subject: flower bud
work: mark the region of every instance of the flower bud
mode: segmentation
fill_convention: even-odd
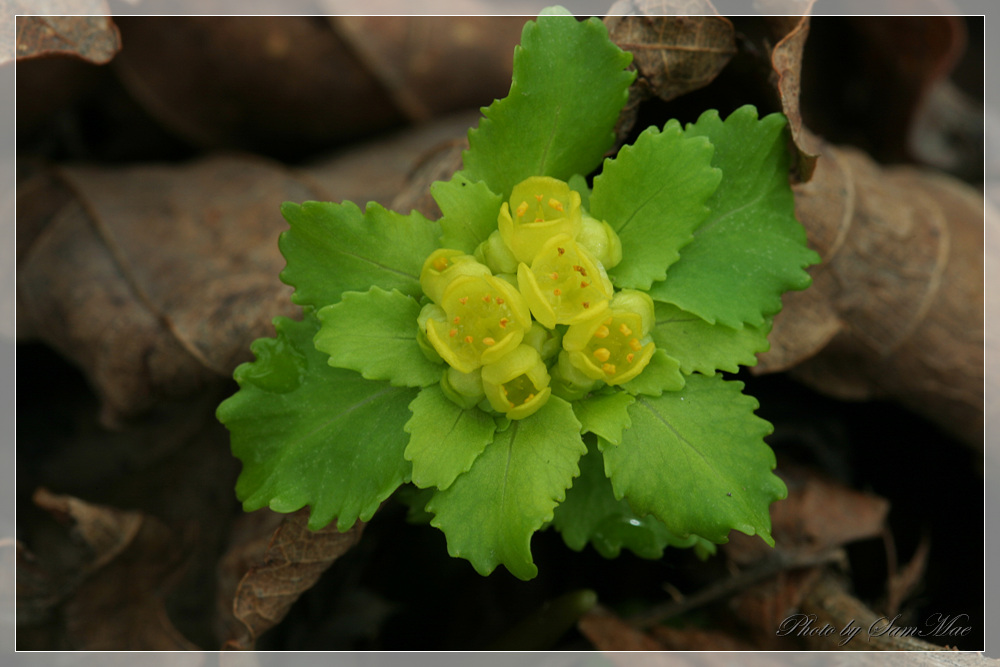
[[[488,267],[494,274],[515,273],[517,269],[518,261],[501,236],[499,230],[494,230],[486,240],[479,244],[474,252],[475,259]]]
[[[469,373],[464,373],[448,365],[443,374],[440,387],[446,396],[464,409],[469,409],[476,406],[484,397],[484,392],[481,371],[481,367]]]
[[[539,353],[543,361],[547,362],[560,352],[562,335],[560,331],[556,329],[547,329],[537,321],[532,323],[530,330],[526,333],[522,342],[535,348]]]
[[[556,364],[551,370],[551,386],[554,395],[569,401],[574,401],[584,397],[592,391],[605,384],[602,380],[591,378],[575,367],[570,360],[569,353],[565,350],[561,350]]]
[[[474,257],[466,254],[459,250],[442,248],[434,251],[425,261],[420,276],[421,290],[434,302],[440,304],[444,293],[451,281],[461,276],[490,275],[490,268],[476,261]]]
[[[533,414],[547,402],[551,393],[549,373],[537,350],[528,345],[520,345],[508,354],[496,361],[482,366],[482,382],[487,399],[494,410],[505,414],[510,419],[521,419]]]
[[[571,324],[589,317],[590,313],[605,306],[611,296],[613,289],[601,265],[596,262],[589,252],[566,235],[562,234],[551,238],[536,256],[530,267],[522,262],[518,269],[518,283],[532,313],[541,324],[550,329],[559,324]]]
[[[617,234],[608,223],[596,219],[584,214],[581,231],[576,240],[578,244],[586,248],[593,256],[599,262],[607,269],[611,269],[622,260],[622,249],[621,242]]]
[[[565,182],[549,177],[530,177],[513,188],[510,201],[502,204],[498,220],[498,230],[503,240],[519,262],[530,263],[544,244],[555,235],[566,234],[573,239],[580,233],[582,216],[579,193],[571,190]]]
[[[521,295],[507,282],[492,276],[460,276],[451,282],[442,297],[441,306],[445,313],[444,319],[431,318],[427,322],[427,338],[438,353],[449,365],[462,372],[468,373],[483,365],[497,360],[518,346],[531,325],[530,312]]]

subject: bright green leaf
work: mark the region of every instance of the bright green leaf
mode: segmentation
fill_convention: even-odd
[[[718,322],[737,329],[745,323],[762,328],[767,317],[776,314],[781,308],[781,294],[788,290],[805,289],[811,282],[804,268],[819,261],[818,255],[807,247],[804,229],[795,217],[793,196],[788,181],[789,165],[784,116],[775,113],[758,120],[754,107],[745,106],[732,113],[723,123],[716,111],[705,112],[696,123],[685,128],[685,136],[707,137],[716,148],[712,164],[723,171],[723,181],[708,203],[710,216],[694,233],[694,240],[682,250],[680,259],[670,270],[666,280],[653,285],[649,292],[654,299],[671,303],[712,323]]]
[[[754,366],[757,362],[756,354],[769,350],[767,338],[771,323],[769,318],[761,327],[746,325],[737,330],[720,323],[710,324],[696,315],[686,312],[671,304],[656,302],[655,307],[655,326],[652,335],[658,349],[666,351],[679,361],[681,371],[686,374],[696,372],[711,376],[718,370],[734,373],[739,371],[739,365]]]
[[[654,281],[665,279],[668,268],[678,260],[680,249],[692,241],[692,233],[710,215],[706,202],[718,187],[722,174],[712,166],[713,145],[703,137],[686,137],[677,121],[670,121],[661,132],[654,127],[645,130],[632,146],[624,146],[615,159],[606,160],[601,174],[595,178],[589,211],[593,217],[604,220],[617,232],[622,244],[622,261],[608,272],[616,286],[647,290]]]
[[[605,558],[616,558],[623,546],[642,558],[656,559],[661,558],[665,547],[687,548],[695,545],[700,539],[695,534],[682,539],[670,532],[664,524],[651,515],[640,517],[633,512],[626,501],[616,499],[609,481],[604,472],[603,458],[595,443],[588,445],[588,452],[579,462],[580,474],[566,494],[566,499],[554,511],[553,525],[570,548],[579,551],[589,542]]]
[[[440,181],[431,184],[431,194],[442,211],[443,217],[439,220],[443,233],[441,239],[442,247],[460,250],[470,254],[497,229],[499,212],[502,201],[501,195],[493,194],[484,182],[470,182],[460,174],[456,174],[448,182]]]
[[[628,408],[636,399],[628,393],[618,389],[606,394],[600,393],[592,395],[572,403],[576,415],[580,422],[584,433],[593,433],[615,444],[621,443],[621,433],[631,425]]]
[[[507,199],[514,185],[531,176],[550,176],[564,180],[575,174],[587,174],[597,167],[605,153],[614,143],[614,128],[620,111],[627,100],[629,86],[635,75],[626,69],[632,57],[608,40],[607,30],[599,19],[593,18],[580,22],[568,15],[548,15],[525,25],[520,46],[515,48],[512,85],[508,96],[486,108],[479,126],[469,134],[470,148],[464,154],[464,176],[472,181],[484,180],[492,191]]]
[[[365,380],[357,372],[329,367],[326,356],[314,348],[312,340],[320,325],[309,315],[301,323],[285,318],[276,318],[277,338],[257,340],[254,347],[258,360],[240,365],[234,373],[241,390],[221,404],[216,415],[230,429],[232,453],[244,463],[235,490],[247,512],[268,506],[274,511],[286,513],[311,505],[310,528],[319,529],[336,518],[338,530],[346,531],[359,519],[368,521],[380,505],[408,477],[410,466],[402,456],[409,437],[402,430],[410,415],[408,406],[418,390],[393,387],[387,383]]]
[[[282,280],[296,289],[291,299],[296,303],[318,308],[338,302],[345,291],[365,291],[374,285],[387,289],[396,289],[409,296],[420,297],[419,276],[424,262],[429,254],[439,247],[440,226],[417,213],[400,215],[371,202],[363,213],[354,203],[332,203],[306,202],[302,204],[284,203],[281,211],[291,228],[280,236],[279,246],[288,264],[281,274]]]
[[[413,415],[404,428],[412,436],[404,453],[405,458],[413,463],[412,482],[420,488],[437,487],[443,490],[449,487],[457,476],[468,471],[475,459],[493,439],[496,425],[492,417],[478,408],[463,409],[445,396],[439,385],[424,388],[409,407]]]
[[[617,498],[626,497],[633,510],[640,515],[652,513],[677,536],[696,534],[717,543],[725,543],[731,530],[760,535],[771,546],[769,504],[784,497],[787,492],[783,482],[771,472],[776,465],[774,454],[762,439],[773,430],[770,424],[754,415],[756,400],[741,393],[742,383],[723,380],[721,375],[710,377],[692,374],[681,392],[666,392],[659,397],[639,396],[630,409],[632,427],[624,433],[620,446],[600,443],[605,459],[605,470],[611,481]]]
[[[678,391],[683,388],[685,381],[684,377],[681,373],[679,362],[661,349],[656,349],[647,367],[635,378],[622,386],[628,393],[658,396],[665,391]]]
[[[443,365],[432,363],[423,353],[417,340],[418,331],[417,318],[422,308],[418,301],[395,290],[387,291],[373,286],[368,292],[346,292],[338,303],[323,308],[317,313],[322,325],[314,341],[316,348],[329,355],[329,365],[359,371],[364,378],[372,380],[387,380],[394,386],[423,387],[439,382],[443,371]]]
[[[516,577],[527,580],[538,574],[530,552],[531,535],[552,518],[553,508],[564,499],[566,490],[579,472],[577,462],[586,449],[580,436],[580,426],[568,402],[553,396],[537,413],[524,419],[513,421],[508,429],[498,434],[477,458],[469,471],[459,476],[447,490],[437,492],[426,509],[436,515],[432,523],[446,534],[449,552],[452,556],[468,559],[480,574],[487,575],[501,563]]]

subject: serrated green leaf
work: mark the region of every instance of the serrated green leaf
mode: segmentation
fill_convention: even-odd
[[[443,490],[448,488],[458,475],[468,471],[476,458],[493,439],[496,426],[493,418],[478,408],[463,409],[445,396],[439,385],[424,388],[409,407],[413,415],[404,428],[411,436],[403,457],[413,463],[412,482],[420,488],[437,487]]]
[[[441,247],[462,250],[470,254],[497,229],[499,212],[502,201],[501,195],[493,194],[484,182],[471,182],[459,173],[454,175],[451,180],[434,182],[431,186],[431,194],[442,211],[443,217],[439,220],[443,233],[441,237]]]
[[[678,536],[696,534],[717,543],[726,543],[730,531],[735,529],[750,535],[757,534],[771,546],[769,504],[787,495],[784,483],[771,472],[776,465],[774,454],[762,439],[773,430],[769,423],[755,416],[756,400],[741,393],[742,383],[723,380],[721,376],[691,375],[680,392],[667,392],[659,397],[639,396],[630,409],[632,427],[624,433],[620,446],[600,443],[605,459],[605,468],[618,498],[625,497],[635,512],[641,515],[651,512]]]
[[[679,362],[661,349],[656,349],[647,367],[634,379],[621,386],[631,394],[641,394],[653,396],[659,396],[665,391],[677,391],[684,387],[685,381],[684,377],[681,373]]]
[[[710,211],[705,203],[716,190],[722,177],[721,172],[712,166],[713,145],[703,137],[686,137],[677,121],[670,121],[660,132],[655,126],[645,130],[632,146],[623,147],[616,158],[606,160],[601,174],[595,178],[590,203],[591,215],[608,223],[618,233],[622,246],[622,261],[608,272],[615,286],[647,290],[654,282],[666,278],[668,268],[678,260],[680,249],[692,241],[694,230],[705,221]]]
[[[655,327],[652,332],[652,337],[658,348],[667,352],[679,361],[681,372],[688,374],[695,372],[711,376],[718,370],[734,373],[739,371],[739,365],[754,366],[757,362],[756,354],[765,352],[770,348],[767,338],[771,324],[770,317],[760,328],[748,324],[737,330],[720,323],[710,324],[696,315],[684,311],[671,304],[655,302]]]
[[[581,423],[582,432],[596,434],[607,440],[616,444],[620,443],[622,432],[630,426],[630,419],[627,408],[636,400],[628,392],[616,390],[606,394],[595,394],[573,402],[574,413]]]
[[[555,510],[552,524],[570,548],[580,552],[589,541],[604,558],[616,558],[623,546],[642,558],[655,559],[661,558],[665,547],[686,548],[694,546],[701,539],[694,534],[683,539],[671,533],[664,524],[651,515],[640,517],[633,512],[627,502],[615,498],[610,482],[604,473],[603,458],[595,443],[588,443],[588,452],[579,462],[580,474],[566,494],[566,499]]]
[[[386,380],[395,386],[423,387],[440,382],[443,366],[428,360],[417,341],[418,329],[417,321],[421,308],[418,301],[396,290],[388,291],[373,286],[368,292],[345,292],[340,302],[320,309],[318,315],[322,325],[314,340],[315,348],[329,355],[329,365],[360,372],[364,378],[371,380]]]
[[[718,322],[737,329],[745,323],[758,327],[781,309],[781,294],[788,290],[805,289],[811,282],[804,268],[819,261],[818,255],[807,247],[804,229],[794,216],[794,199],[788,183],[789,161],[786,144],[784,115],[772,114],[759,120],[753,107],[745,106],[732,113],[724,123],[715,111],[704,112],[696,123],[685,128],[685,136],[707,137],[716,148],[712,164],[723,171],[723,180],[708,204],[711,210],[709,217],[694,233],[694,240],[681,251],[681,260],[671,267],[667,280],[653,285],[649,292],[654,299],[671,303],[713,324]]]
[[[405,215],[389,211],[377,204],[371,202],[363,212],[352,202],[338,203],[306,202],[302,204],[284,203],[281,211],[291,227],[280,236],[279,246],[288,264],[281,274],[281,280],[295,288],[292,299],[295,303],[319,308],[338,302],[345,291],[365,291],[375,284],[387,290],[396,289],[407,295],[417,297],[421,294],[419,276],[424,262],[429,254],[439,247],[440,226],[415,212]]]
[[[367,380],[354,371],[332,368],[324,355],[314,348],[312,341],[320,322],[308,314],[301,323],[283,317],[274,320],[278,337],[255,342],[256,361],[241,365],[234,373],[241,390],[218,406],[217,417],[230,429],[232,453],[244,463],[235,490],[247,512],[267,506],[278,512],[292,512],[310,504],[309,528],[318,530],[336,518],[338,530],[347,531],[358,519],[369,520],[380,504],[408,477],[410,466],[402,456],[409,437],[402,430],[410,415],[408,406],[418,390]]]
[[[593,18],[580,22],[568,15],[547,15],[525,25],[520,46],[515,48],[512,85],[508,96],[486,108],[479,126],[469,134],[470,147],[463,155],[465,177],[473,181],[485,181],[492,191],[508,199],[513,186],[531,176],[549,176],[564,180],[575,174],[587,174],[598,166],[604,154],[614,143],[614,127],[621,109],[627,101],[628,89],[635,75],[626,69],[632,57],[608,40],[607,30],[599,19]]]
[[[447,490],[436,492],[426,509],[436,515],[431,523],[446,533],[449,553],[453,556],[468,559],[480,574],[487,575],[501,563],[516,577],[527,581],[538,573],[530,552],[531,535],[552,518],[553,508],[564,499],[566,490],[579,472],[577,462],[586,449],[579,434],[580,425],[568,403],[556,397],[551,398],[535,415],[512,422],[508,430],[497,434],[476,460],[468,472],[459,476]]]

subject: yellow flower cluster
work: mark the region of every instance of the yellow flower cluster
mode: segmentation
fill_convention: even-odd
[[[605,384],[622,384],[637,376],[649,362],[655,347],[648,337],[653,323],[653,302],[646,293],[628,290],[615,291],[605,271],[621,261],[621,244],[615,232],[607,223],[593,219],[582,210],[580,195],[564,182],[550,177],[531,177],[516,186],[500,211],[497,230],[470,255],[451,249],[438,249],[425,260],[420,279],[421,287],[431,302],[423,308],[418,322],[426,350],[448,364],[441,386],[447,395],[465,408],[483,404],[513,419],[525,418],[541,408],[553,393],[571,401]]]

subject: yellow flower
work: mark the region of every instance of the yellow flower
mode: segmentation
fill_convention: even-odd
[[[483,365],[497,360],[518,346],[531,326],[530,312],[521,295],[508,282],[493,276],[466,276],[454,278],[443,293],[441,303],[445,317],[427,320],[427,338],[442,359],[460,372],[469,373]]]
[[[647,338],[653,324],[653,301],[646,293],[632,290],[622,290],[603,308],[595,312],[587,319],[570,326],[563,338],[563,346],[572,365],[588,377],[614,385],[622,384],[636,377],[649,362],[655,350],[655,344]]]
[[[549,177],[530,177],[513,188],[510,201],[502,204],[498,220],[498,229],[503,240],[519,262],[530,263],[545,243],[555,235],[566,234],[575,239],[580,232],[582,223],[581,198],[578,192],[571,190],[565,182]]]
[[[492,407],[513,420],[520,419],[532,415],[547,402],[551,393],[549,385],[550,378],[545,365],[536,349],[528,345],[520,345],[511,352],[495,362],[484,365],[482,369],[482,383],[487,399]]]
[[[603,308],[611,296],[613,288],[600,264],[595,261],[588,251],[563,233],[554,237],[544,244],[529,268],[524,262],[518,266],[518,284],[535,318],[544,326],[551,329],[558,324],[571,324],[589,318],[591,314]]]

